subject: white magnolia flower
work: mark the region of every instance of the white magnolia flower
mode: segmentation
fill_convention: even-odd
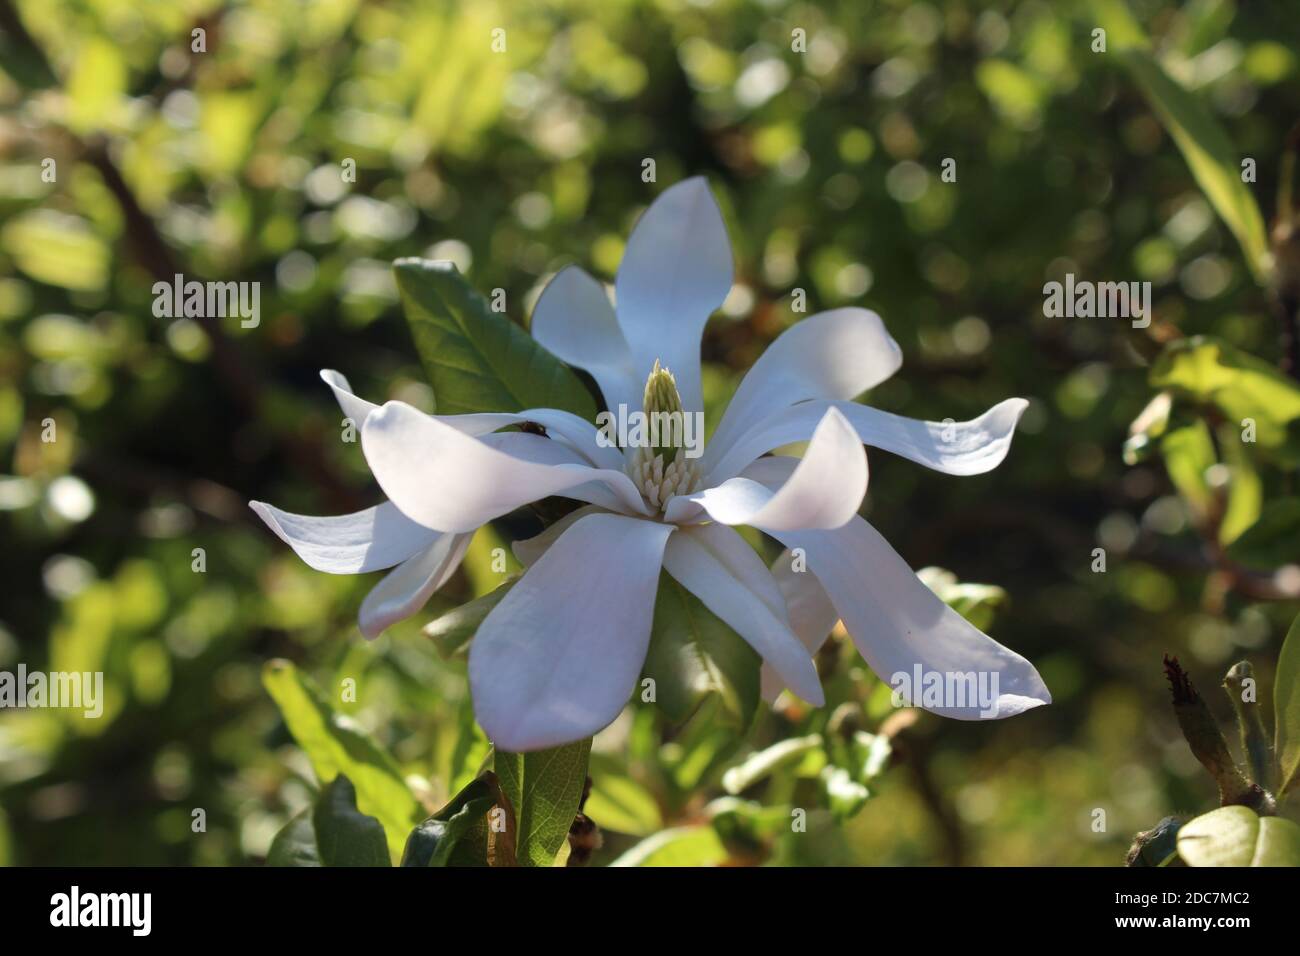
[[[784,686],[816,706],[825,702],[811,657],[839,619],[876,674],[996,674],[997,700],[919,705],[954,718],[1006,717],[1051,701],[1045,685],[1029,661],[984,635],[938,598],[858,512],[867,487],[866,443],[954,476],[984,473],[1003,461],[1025,401],[1010,398],[969,423],[925,423],[876,410],[851,401],[898,370],[902,353],[873,311],[842,307],[809,317],[782,334],[747,373],[701,457],[608,446],[592,424],[564,411],[540,409],[511,414],[431,416],[399,401],[377,407],[354,396],[340,374],[322,372],[346,413],[361,426],[363,454],[389,501],[354,515],[326,518],[291,515],[256,501],[252,507],[311,567],[334,573],[356,573],[395,566],[361,605],[360,625],[368,637],[418,610],[458,566],[470,535],[483,524],[539,499],[558,494],[587,503],[533,539],[514,544],[526,572],[484,620],[470,648],[469,675],[477,718],[492,741],[510,752],[546,748],[591,735],[615,719],[632,692],[645,662],[661,566],[757,650],[765,662],[764,691],[770,698]],[[536,304],[531,334],[559,358],[592,374],[609,408],[702,411],[699,344],[705,323],[732,288],[732,257],[722,217],[703,179],[671,186],[646,211],[630,237],[615,283],[616,311],[601,284],[574,266],[557,274]],[[787,551],[770,570],[733,527],[751,525],[806,556],[807,572],[797,573]],[[802,459],[766,454],[800,440],[811,441]],[[496,431],[526,421],[540,423],[548,434]]]

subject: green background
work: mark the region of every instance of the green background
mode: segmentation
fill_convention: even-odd
[[[317,370],[340,369],[363,397],[435,407],[402,316],[389,263],[400,255],[453,259],[482,293],[504,288],[511,318],[525,324],[545,279],[569,262],[611,281],[635,217],[668,184],[704,174],[722,206],[736,254],[736,289],[705,332],[706,392],[715,411],[764,347],[793,321],[791,289],[806,289],[809,312],[853,303],[877,310],[905,353],[903,371],[869,395],[870,404],[917,418],[966,420],[1013,394],[1031,400],[1007,461],[990,475],[957,479],[872,451],[868,516],[909,562],[1005,589],[1007,600],[979,624],[1038,665],[1055,703],[1006,722],[967,724],[924,716],[862,810],[843,823],[814,807],[809,832],[755,855],[781,863],[1116,865],[1133,835],[1169,813],[1209,810],[1215,791],[1182,742],[1168,704],[1160,655],[1177,654],[1223,717],[1230,709],[1215,688],[1231,661],[1249,656],[1265,690],[1296,601],[1270,601],[1218,570],[1198,528],[1196,490],[1180,498],[1159,457],[1125,464],[1127,428],[1153,395],[1148,364],[1167,341],[1208,332],[1275,365],[1281,357],[1276,321],[1239,248],[1117,55],[1090,50],[1096,18],[1083,4],[1032,2],[475,2],[4,2],[0,93],[0,667],[105,671],[107,705],[100,721],[56,711],[0,712],[0,860],[13,864],[239,864],[264,858],[274,833],[309,800],[313,776],[261,682],[264,662],[287,657],[329,689],[354,677],[358,702],[335,702],[391,752],[429,809],[444,803],[483,744],[471,733],[463,663],[443,660],[419,628],[437,613],[496,586],[489,531],[476,540],[465,569],[421,614],[368,645],[355,628],[356,607],[376,578],[332,577],[309,570],[247,510],[249,498],[313,515],[353,510],[379,500],[357,445],[341,441],[340,414]],[[1258,161],[1254,197],[1271,218],[1287,131],[1300,112],[1297,18],[1287,3],[1133,2],[1166,67],[1222,125],[1236,154]],[[648,715],[662,759],[631,760],[617,737],[592,766],[628,804],[626,830],[696,822],[737,754],[806,730],[799,720],[768,714],[693,777],[678,771],[691,734]],[[1042,284],[1069,272],[1095,280],[1152,282],[1157,321],[1142,331],[1122,320],[1045,318]],[[261,325],[154,318],[151,285],[179,270],[188,278],[261,282]],[[839,642],[838,696],[878,700],[862,661]],[[1295,466],[1257,461],[1263,499],[1287,495]],[[605,863],[633,843],[607,807]],[[1300,561],[1300,536],[1284,536],[1272,566]],[[956,183],[939,180],[943,159],[956,159]],[[206,53],[190,52],[192,29],[205,30]],[[1107,549],[1107,572],[1091,571],[1095,547]],[[206,573],[192,572],[192,548],[205,549]],[[56,161],[57,182],[41,181],[43,159]],[[506,51],[492,51],[493,29],[505,28]],[[799,791],[758,800],[800,804]]]

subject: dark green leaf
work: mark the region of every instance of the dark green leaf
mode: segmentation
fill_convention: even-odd
[[[488,815],[496,804],[494,788],[484,779],[478,778],[462,789],[445,807],[415,828],[409,836],[401,860],[402,867],[459,865],[487,865],[486,825]]]
[[[327,785],[318,798],[312,814],[312,818],[320,860],[325,866],[371,867],[391,865],[385,831],[379,821],[357,810],[356,790],[346,776],[340,773]]]
[[[312,810],[308,807],[294,817],[278,832],[271,845],[265,865],[277,867],[319,867],[323,865],[320,858],[312,818]]]
[[[517,827],[516,858],[520,866],[551,866],[574,821],[585,785],[591,743],[590,738],[556,748],[522,754],[509,753],[498,750],[495,755],[495,769],[503,796],[509,803]]]
[[[438,413],[447,414],[551,408],[570,411],[589,421],[595,419],[596,407],[592,397],[575,374],[502,313],[492,311],[485,300],[450,262],[405,258],[393,264],[414,341],[433,386]]]
[[[642,677],[654,680],[654,703],[674,722],[685,721],[707,696],[714,693],[723,704],[718,717],[737,728],[747,728],[757,708],[760,698],[760,658],[750,645],[707,609],[697,597],[663,571],[660,578],[653,617],[652,634]]]
[[[432,640],[440,656],[444,659],[450,659],[465,650],[488,614],[507,594],[517,579],[510,579],[491,592],[446,613],[432,621],[423,628],[424,634]]]

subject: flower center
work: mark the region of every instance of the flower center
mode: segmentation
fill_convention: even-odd
[[[646,384],[643,401],[645,433],[628,458],[625,469],[649,505],[661,510],[671,497],[696,491],[700,475],[697,461],[686,457],[685,438],[686,418],[673,374],[656,360]]]

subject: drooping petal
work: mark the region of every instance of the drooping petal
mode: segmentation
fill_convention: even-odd
[[[791,630],[780,590],[763,562],[735,531],[716,523],[681,530],[669,540],[664,552],[663,563],[665,570],[695,595],[714,613],[750,644],[792,690],[808,702],[819,706],[825,701],[816,670],[807,651]]]
[[[291,547],[306,564],[318,571],[336,574],[356,574],[392,567],[426,547],[437,537],[438,533],[411,520],[390,502],[347,515],[317,517],[289,513],[259,501],[251,501],[250,506],[275,534]]]
[[[1014,397],[1001,402],[976,419],[966,422],[931,422],[915,420],[851,402],[808,401],[789,408],[746,430],[719,459],[705,479],[705,484],[716,485],[737,474],[759,456],[781,446],[807,440],[830,406],[842,411],[863,443],[901,456],[938,471],[954,475],[977,475],[995,468],[1007,455],[1016,425],[1028,402]]]
[[[617,413],[620,403],[630,411],[640,410],[641,385],[633,368],[632,356],[604,287],[580,268],[569,266],[555,275],[543,291],[534,309],[530,330],[537,341],[566,363],[586,370],[595,379],[610,410]]]
[[[936,703],[925,701],[918,687],[911,702],[944,716],[968,720],[1009,717],[1051,701],[1050,694],[1031,662],[981,632],[927,588],[881,535],[859,516],[841,528],[827,531],[778,532],[773,535],[789,548],[803,548],[810,568],[826,591],[860,653],[881,679],[900,688],[900,675],[913,685],[936,679],[953,684],[956,694]]]
[[[374,639],[387,628],[419,611],[433,594],[445,584],[462,562],[473,534],[440,534],[431,545],[409,558],[384,577],[366,596],[359,611],[359,625],[364,637]]]
[[[401,402],[390,402],[371,414],[362,430],[362,448],[378,483],[402,511],[420,523],[447,531],[470,532],[493,518],[550,495],[561,494],[631,513],[648,513],[638,490],[623,471],[593,468],[557,442],[524,433],[493,435],[478,440]]]
[[[780,411],[806,399],[851,400],[891,376],[901,365],[903,353],[875,312],[850,306],[816,314],[787,329],[769,346],[743,378],[705,452],[702,468],[706,473],[743,432]]]
[[[319,373],[322,380],[331,388],[339,405],[345,416],[351,419],[356,427],[360,428],[371,411],[375,410],[378,406],[357,396],[353,392],[348,380],[342,373],[331,369],[324,369]]]
[[[685,521],[693,518],[693,509],[696,505],[715,520],[728,525],[749,525],[765,530],[786,530],[839,527],[855,515],[866,492],[868,477],[866,454],[857,434],[840,412],[831,407],[814,430],[808,449],[788,479],[775,491],[749,478],[735,477],[713,488],[669,500],[664,519],[671,521]]]
[[[641,217],[630,236],[616,278],[616,313],[632,355],[634,375],[644,381],[657,358],[674,373],[685,411],[692,412],[703,409],[700,379],[700,342],[705,323],[730,292],[733,276],[733,258],[722,216],[705,180],[699,176],[675,184],[660,195]]]
[[[670,525],[609,514],[594,514],[576,521],[528,570],[484,620],[470,649],[469,673],[474,709],[481,727],[499,749],[516,752],[549,748],[589,736],[613,721],[629,698],[646,656],[664,546],[673,529]]]
[[[791,629],[803,645],[810,657],[815,657],[839,619],[839,614],[815,575],[806,566],[806,556],[797,564],[791,551],[787,548],[772,565],[771,574],[778,584],[790,621]],[[762,696],[769,702],[774,701],[787,684],[770,664],[764,663],[762,670]]]

